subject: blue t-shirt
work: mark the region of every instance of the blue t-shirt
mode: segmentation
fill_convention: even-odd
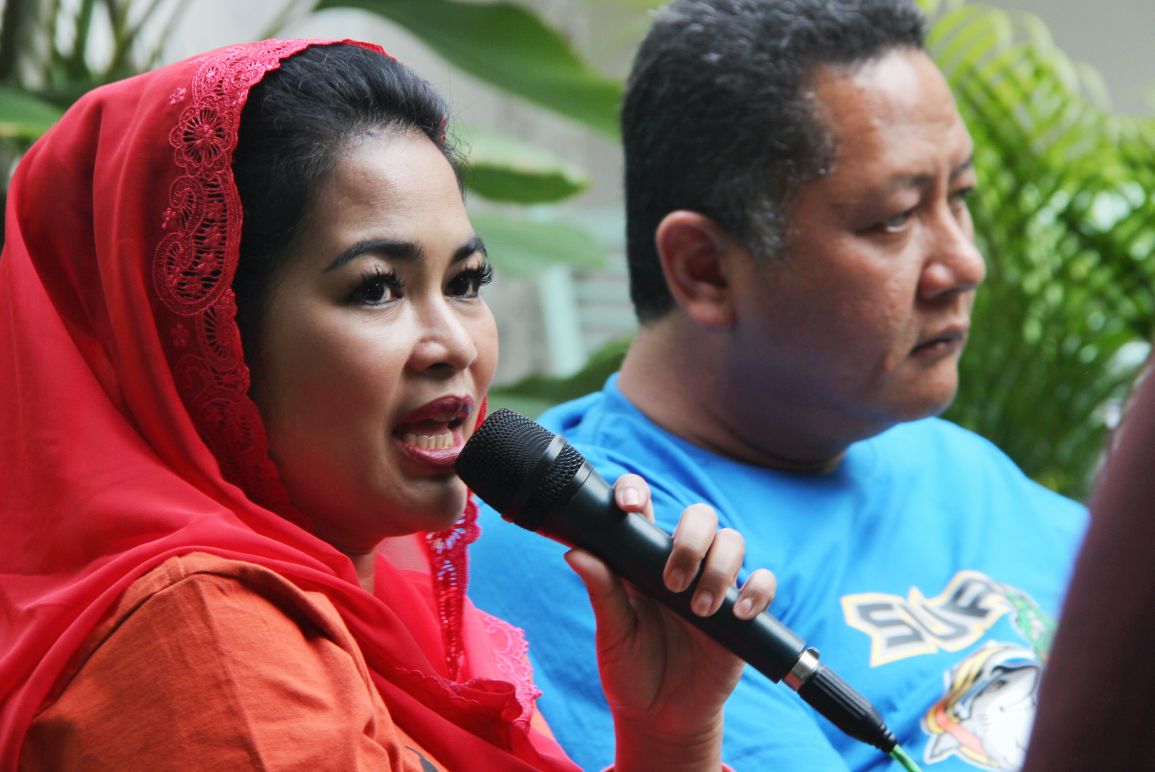
[[[1041,672],[1062,596],[1087,519],[1084,507],[1029,480],[1000,450],[979,436],[938,418],[910,422],[851,446],[837,469],[823,474],[790,473],[749,465],[714,454],[658,428],[620,394],[613,376],[602,391],[549,410],[538,422],[563,436],[611,482],[627,470],[642,475],[651,487],[657,522],[670,532],[687,505],[703,501],[715,506],[722,524],[739,530],[746,539],[745,571],[764,566],[776,572],[779,590],[770,611],[822,654],[820,658],[873,703],[906,750],[927,770],[1017,769],[1022,761]],[[482,608],[526,629],[543,714],[569,754],[586,769],[599,769],[613,760],[613,730],[596,669],[593,617],[582,582],[562,561],[563,546],[504,521],[483,506],[481,539],[473,546],[470,596]],[[727,705],[723,758],[738,770],[873,770],[897,768],[877,749],[846,737],[788,689],[748,667]]]

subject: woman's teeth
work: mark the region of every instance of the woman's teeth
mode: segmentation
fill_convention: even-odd
[[[412,433],[407,433],[402,436],[402,440],[407,444],[426,450],[447,449],[454,446],[454,437],[452,432],[447,431],[442,433],[430,435],[424,434],[420,435]]]

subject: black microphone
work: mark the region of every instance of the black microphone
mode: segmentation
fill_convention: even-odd
[[[466,484],[508,521],[572,547],[579,547],[602,559],[616,573],[681,616],[775,682],[785,681],[809,704],[849,736],[890,753],[897,740],[872,705],[818,659],[819,653],[767,611],[748,621],[734,617],[732,610],[738,596],[738,588],[730,587],[719,611],[708,617],[699,617],[690,610],[690,600],[699,578],[685,591],[676,594],[665,587],[661,577],[673,543],[668,535],[642,515],[623,512],[614,503],[611,487],[566,440],[516,412],[504,409],[492,413],[466,443],[456,463],[456,471]]]

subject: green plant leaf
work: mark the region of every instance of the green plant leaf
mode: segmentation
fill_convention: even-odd
[[[1037,17],[953,0],[928,37],[928,46],[948,78],[976,144],[974,162],[980,186],[970,205],[976,238],[987,259],[988,277],[975,302],[970,346],[960,365],[960,394],[946,415],[993,440],[1036,480],[1077,498],[1087,493],[1109,431],[1108,418],[1126,396],[1142,364],[1133,347],[1145,348],[1155,329],[1155,262],[1147,259],[1155,245],[1155,167],[1155,120],[1125,118],[1109,110],[1100,79],[1090,68],[1069,61]]]
[[[617,111],[621,96],[621,84],[596,72],[583,61],[560,34],[527,9],[507,3],[482,4],[440,0],[319,0],[315,10],[335,8],[357,8],[378,14],[408,29],[449,62],[476,77],[565,116],[583,123],[608,136],[617,135]]]
[[[532,376],[510,385],[493,389],[489,393],[489,408],[491,412],[502,407],[509,408],[532,418],[552,406],[602,389],[606,379],[619,368],[631,341],[630,337],[609,342],[592,355],[582,369],[573,375],[562,378],[539,376]]]
[[[556,202],[577,194],[588,187],[589,179],[584,173],[545,150],[503,135],[480,131],[463,126],[455,126],[451,132],[461,138],[469,157],[465,180],[470,190],[485,198],[493,201],[532,204]]]
[[[470,218],[478,234],[485,242],[490,259],[496,267],[512,276],[532,276],[548,265],[559,263],[581,268],[598,268],[605,262],[605,253],[588,232],[579,227],[564,222],[536,220],[490,212],[471,212]]]
[[[63,113],[61,109],[23,90],[0,86],[0,138],[20,140],[32,140],[40,136],[58,120]]]

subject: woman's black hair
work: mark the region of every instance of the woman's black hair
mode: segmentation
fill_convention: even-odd
[[[446,138],[447,109],[445,103],[432,87],[407,67],[388,56],[352,44],[314,45],[287,59],[251,90],[241,116],[238,144],[233,157],[233,172],[244,210],[240,260],[232,286],[237,297],[238,323],[249,359],[257,353],[258,327],[270,283],[282,256],[290,246],[321,182],[333,171],[338,155],[354,140],[373,133],[420,131],[442,151],[460,180],[461,159]]]

